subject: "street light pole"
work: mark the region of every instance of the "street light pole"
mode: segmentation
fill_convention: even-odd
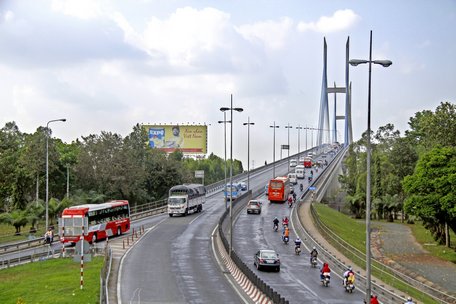
[[[299,158],[300,150],[300,130],[304,128],[299,125],[299,126],[295,128],[298,130],[298,156]]]
[[[248,169],[247,189],[248,190],[250,190],[249,182],[250,168],[250,134],[250,125],[254,125],[254,123],[252,122],[250,122],[250,118],[248,116],[248,121],[247,123],[243,123],[244,127],[246,124],[248,127],[248,159],[247,163]]]
[[[371,223],[370,219],[371,207],[371,136],[371,77],[372,63],[381,65],[384,67],[388,67],[393,63],[389,60],[372,60],[372,29],[370,32],[370,39],[369,60],[364,60],[354,59],[349,61],[350,65],[356,66],[360,64],[368,63],[369,67],[368,86],[368,102],[367,135],[367,145],[366,149],[367,153],[367,162],[366,195],[366,282],[366,295],[365,302],[369,304],[371,293]]]
[[[233,159],[232,155],[233,147],[233,110],[238,111],[236,112],[241,112],[244,110],[241,108],[233,108],[233,95],[231,94],[230,100],[231,100],[229,108],[225,107],[220,108],[220,111],[225,111],[230,110],[231,117],[230,118],[231,122],[230,143],[230,208],[229,212],[230,216],[230,238],[229,251],[229,255],[231,258],[233,243],[233,230],[232,209],[232,189]]]
[[[49,171],[48,167],[49,159],[49,125],[50,123],[59,121],[64,122],[67,120],[63,118],[64,119],[57,119],[48,121],[46,127],[46,187],[45,208],[46,210],[45,217],[46,232],[49,227],[49,211],[48,213],[49,195],[48,187],[49,181]]]
[[[224,182],[224,192],[225,206],[227,210],[228,208],[228,207],[226,203],[227,201],[227,190],[226,186],[227,174],[227,160],[226,141],[226,123],[231,123],[231,121],[227,121],[226,118],[226,110],[223,111],[224,116],[224,120],[222,121],[218,121],[218,123],[223,123],[224,125],[224,167],[224,173],[225,177]]]
[[[277,177],[275,175],[275,129],[280,127],[275,125],[275,120],[272,127],[271,125],[270,127],[273,128],[273,178]]]
[[[288,168],[287,175],[290,170],[290,158],[289,160],[290,152],[290,147],[289,132],[290,128],[292,128],[292,126],[290,126],[289,122],[286,127],[285,125],[285,128],[289,129],[287,130],[288,132],[288,139],[287,143],[288,147]]]

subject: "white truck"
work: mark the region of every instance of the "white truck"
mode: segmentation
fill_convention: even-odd
[[[304,179],[305,177],[305,167],[303,165],[299,165],[295,167],[296,178],[299,179]]]
[[[206,190],[204,186],[200,184],[184,184],[174,186],[169,190],[168,205],[168,213],[171,218],[174,215],[182,215],[184,216],[191,213],[201,212],[204,204],[206,200]]]

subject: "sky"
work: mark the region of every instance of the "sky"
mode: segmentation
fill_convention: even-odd
[[[51,124],[53,135],[68,143],[84,136],[105,131],[127,136],[136,124],[208,124],[208,152],[224,157],[224,127],[217,122],[224,119],[220,107],[229,107],[231,93],[234,107],[243,107],[243,112],[233,114],[233,158],[240,159],[247,169],[247,151],[250,146],[250,168],[257,167],[273,159],[273,129],[269,127],[275,123],[276,160],[280,158],[280,145],[289,144],[291,155],[315,144],[316,131],[295,129],[299,126],[317,128],[319,114],[323,68],[323,38],[328,42],[328,85],[345,86],[345,43],[350,36],[350,59],[369,59],[369,34],[373,32],[373,60],[387,59],[394,62],[388,69],[374,64],[372,71],[372,130],[391,122],[403,134],[408,128],[409,118],[423,110],[434,110],[442,101],[456,103],[456,0],[374,1],[239,0],[225,1],[138,0],[124,1],[63,0],[0,1],[0,127],[14,120],[22,132],[32,133],[52,119],[67,118],[66,123],[56,122]],[[368,65],[349,67],[352,86],[352,114],[353,136],[356,141],[367,128]],[[338,115],[344,115],[344,94],[337,94]],[[343,120],[337,123],[339,141],[343,142]],[[242,125],[249,120],[255,124],[250,127],[250,145],[247,138],[247,126]],[[330,116],[334,105],[332,93],[329,97]],[[228,131],[228,159],[230,138]]]

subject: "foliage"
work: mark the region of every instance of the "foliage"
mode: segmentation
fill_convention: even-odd
[[[134,206],[166,197],[170,187],[184,183],[200,183],[202,180],[194,178],[194,170],[205,170],[205,185],[224,179],[225,161],[211,153],[208,158],[199,159],[185,158],[183,152],[178,150],[169,154],[157,149],[147,147],[148,135],[145,129],[139,124],[133,126],[132,132],[124,138],[119,134],[103,131],[99,134],[84,136],[68,144],[57,138],[52,138],[51,129],[40,127],[32,134],[22,133],[14,122],[8,122],[0,131],[0,213],[7,213],[2,218],[3,222],[15,225],[17,234],[23,225],[30,224],[32,229],[44,219],[46,187],[46,142],[48,147],[48,197],[48,210],[51,225],[55,223],[57,217],[64,208],[72,205],[88,203],[99,203],[114,199],[127,199]],[[233,160],[233,175],[243,172],[241,161]],[[67,198],[67,185],[71,196]],[[229,161],[226,166],[231,167]]]
[[[403,185],[408,197],[405,202],[405,210],[409,213],[418,216],[423,220],[425,227],[429,229],[440,243],[444,243],[445,239],[445,223],[454,231],[456,231],[456,190],[454,186],[456,183],[456,148],[452,147],[437,147],[423,155],[418,162],[413,175],[407,176],[404,180]]]

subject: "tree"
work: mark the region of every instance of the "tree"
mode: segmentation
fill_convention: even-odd
[[[453,186],[456,185],[456,147],[436,147],[422,156],[418,162],[413,174],[404,178],[403,185],[405,191],[408,196],[405,202],[405,209],[407,213],[420,217],[423,221],[426,228],[430,230],[439,243],[443,243],[449,239],[449,235],[445,228],[447,226],[451,229],[456,232],[456,188]],[[449,240],[447,244],[449,247]]]

